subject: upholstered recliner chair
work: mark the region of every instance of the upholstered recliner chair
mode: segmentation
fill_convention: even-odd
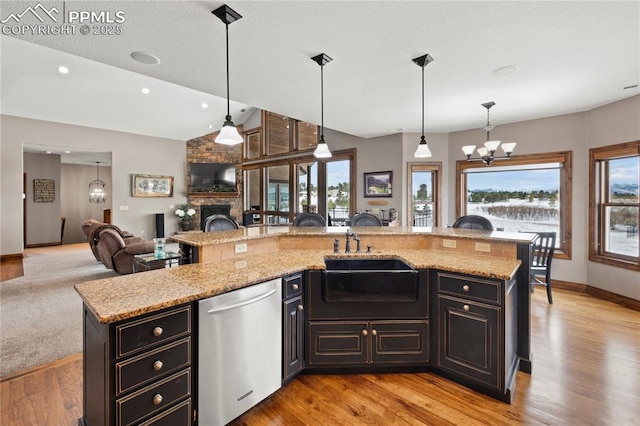
[[[111,269],[120,274],[129,274],[133,272],[134,255],[154,253],[154,241],[146,241],[136,237],[140,241],[127,244],[121,233],[113,227],[105,226],[97,230],[97,241],[96,246],[98,253],[99,259],[107,268]],[[157,267],[165,267],[163,263]]]
[[[109,227],[118,231],[124,240],[126,245],[140,242],[144,239],[135,236],[127,231],[123,231],[115,225],[108,224],[94,219],[87,219],[82,223],[81,227],[86,236],[88,242],[95,258],[99,261],[101,261],[97,247],[98,234],[100,230]]]

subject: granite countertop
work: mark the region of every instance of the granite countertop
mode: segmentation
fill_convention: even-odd
[[[228,260],[178,266],[76,284],[75,288],[85,303],[101,323],[110,323],[134,317],[161,309],[213,296],[297,272],[314,269],[325,269],[324,258],[364,257],[371,258],[401,258],[417,269],[439,269],[497,279],[511,279],[520,265],[520,260],[478,255],[471,257],[447,251],[435,250],[400,250],[378,251],[371,254],[334,254],[329,250],[280,250],[275,253],[249,256]]]
[[[347,229],[351,229],[359,235],[429,235],[491,241],[498,241],[518,243],[531,241],[534,234],[526,233],[495,231],[484,231],[454,228],[428,227],[303,227],[295,227],[294,226],[253,226],[232,230],[217,232],[198,232],[180,233],[170,237],[173,241],[198,247],[215,244],[234,242],[271,237],[276,235],[303,236],[326,235],[343,235]]]

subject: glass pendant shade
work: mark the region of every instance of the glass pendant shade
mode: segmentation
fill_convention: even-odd
[[[484,143],[485,147],[491,152],[495,152],[500,144],[502,142],[500,141],[492,140],[494,141],[488,141]]]
[[[419,144],[414,154],[415,159],[416,158],[427,158],[432,156],[432,154],[429,148],[424,136],[422,136]]]
[[[89,183],[89,203],[106,203],[106,186],[104,182],[100,180],[98,175],[99,169],[98,162],[97,165],[97,178]]]
[[[509,142],[511,143],[504,143],[502,144],[502,148],[504,152],[506,155],[510,155],[513,151],[514,150],[517,143]]]
[[[478,148],[477,152],[481,157],[485,157],[488,156],[489,152],[487,148],[485,147],[480,147],[482,148]]]
[[[476,146],[477,145],[467,145],[462,147],[462,150],[467,157],[470,157],[474,153]]]
[[[236,127],[230,119],[230,117],[228,117],[218,135],[215,139],[215,142],[220,144],[227,145],[236,145],[244,142],[243,137],[238,132]]]
[[[323,140],[325,139],[321,137],[321,139],[317,145],[316,149],[314,151],[313,155],[317,158],[328,158],[332,157],[332,154],[328,147],[327,143]]]

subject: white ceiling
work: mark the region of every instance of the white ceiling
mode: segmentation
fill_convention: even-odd
[[[524,2],[448,1],[231,1],[227,4],[244,17],[229,26],[232,114],[235,124],[243,123],[255,107],[320,124],[320,67],[309,58],[323,52],[334,59],[324,67],[324,125],[333,129],[366,138],[398,132],[421,132],[421,69],[411,60],[428,52],[435,60],[425,68],[426,132],[446,132],[482,127],[487,117],[481,102],[496,101],[491,111],[492,125],[583,111],[640,93],[638,88],[622,89],[640,82],[640,1],[586,1]],[[226,113],[224,24],[210,12],[224,3],[220,1],[152,1],[107,2],[54,1],[42,3],[68,12],[77,10],[125,12],[120,35],[1,35],[1,113],[182,140],[187,140],[219,129]],[[0,20],[36,5],[37,1],[3,1]],[[144,65],[130,58],[133,51],[148,52],[162,59],[159,65]],[[519,71],[509,76],[492,76],[492,70],[509,65],[519,66]],[[22,16],[20,24],[38,22],[29,14]],[[63,63],[71,72],[64,76],[55,70]],[[148,87],[152,93],[143,96],[141,87]],[[201,102],[209,103],[209,109],[201,109]]]

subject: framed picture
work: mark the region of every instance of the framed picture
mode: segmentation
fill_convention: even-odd
[[[134,174],[132,177],[132,197],[173,197],[173,176],[151,175]]]
[[[34,202],[54,202],[55,198],[55,183],[53,179],[33,179],[33,186]]]
[[[364,197],[392,197],[392,171],[385,171],[381,172],[376,172],[364,173]]]

